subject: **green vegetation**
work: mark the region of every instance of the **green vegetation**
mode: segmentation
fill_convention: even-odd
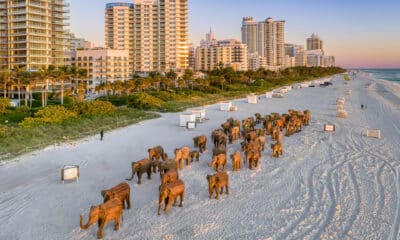
[[[81,115],[81,117],[64,119],[62,122],[30,125],[29,127],[22,127],[18,126],[18,122],[12,122],[10,121],[6,124],[0,124],[0,160],[9,159],[28,152],[43,148],[50,145],[70,140],[74,140],[97,134],[103,129],[106,131],[121,127],[127,126],[144,120],[159,117],[158,114],[146,112],[129,108],[123,107],[106,113],[91,115]],[[35,115],[39,114],[41,118],[46,115],[39,110]],[[8,115],[4,115],[0,119],[6,119]],[[57,111],[59,115],[61,113]]]
[[[344,76],[344,80],[347,81],[351,80],[350,79],[350,78],[346,73]]]
[[[109,130],[129,125],[147,119],[158,117],[160,115],[143,111],[162,111],[175,112],[182,111],[189,107],[211,104],[224,100],[243,97],[250,93],[260,94],[278,87],[342,73],[346,70],[338,68],[298,67],[276,72],[260,69],[256,71],[236,72],[231,68],[213,70],[205,73],[206,78],[195,78],[195,74],[190,70],[186,70],[180,78],[172,70],[164,75],[152,73],[147,77],[135,77],[131,80],[123,82],[117,81],[113,83],[107,82],[97,87],[96,91],[105,95],[96,101],[87,102],[83,101],[87,88],[86,81],[79,81],[86,73],[75,68],[51,68],[34,73],[29,73],[20,68],[12,72],[4,71],[0,72],[0,86],[3,90],[3,98],[0,98],[0,160],[11,158],[27,152],[42,148],[52,144],[81,138],[98,133],[100,129]],[[11,108],[7,97],[15,94],[18,89],[18,98],[24,107]],[[44,83],[58,84],[58,88],[49,91]],[[65,89],[64,83],[71,83],[70,87]]]

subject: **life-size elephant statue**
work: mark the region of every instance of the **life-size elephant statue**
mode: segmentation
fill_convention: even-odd
[[[194,138],[193,139],[194,143],[194,147],[198,147],[201,154],[202,153],[207,150],[206,149],[207,137],[204,135],[200,135],[202,136],[198,136]]]
[[[190,148],[188,147],[183,147],[179,149],[175,149],[175,160],[178,164],[180,170],[182,170],[184,167],[184,162],[185,160],[188,167],[190,164]]]
[[[190,154],[191,162],[195,161],[193,160],[199,161],[200,153],[197,151],[191,151]]]
[[[83,225],[83,217],[84,216],[80,215],[80,228],[85,230],[95,223],[98,223],[99,229],[98,228],[97,238],[101,240],[102,236],[103,229],[107,224],[108,222],[113,221],[115,222],[114,229],[115,231],[119,230],[120,224],[120,219],[122,214],[123,206],[122,202],[117,198],[115,198],[97,206],[92,206],[90,210],[88,222],[86,225]]]
[[[159,200],[158,215],[160,215],[163,202],[165,202],[165,213],[168,214],[170,208],[173,201],[173,205],[176,206],[178,196],[179,198],[180,196],[180,204],[179,206],[183,208],[184,204],[185,185],[183,181],[179,179],[175,180],[175,181],[168,184],[162,186],[160,190],[159,196]]]
[[[272,152],[272,156],[278,158],[281,154],[282,156],[283,150],[283,148],[281,143],[274,143],[276,144],[271,144]]]
[[[164,151],[164,150],[161,146],[158,146],[148,149],[149,157],[150,160],[156,162],[153,165],[153,170],[154,174],[156,172],[156,168],[158,164],[157,164],[159,161],[161,157],[163,161],[167,160],[167,156]]]
[[[148,179],[151,179],[152,167],[152,161],[149,159],[143,159],[141,160],[136,162],[132,162],[132,173],[131,178],[125,180],[131,181],[134,177],[135,174],[137,174],[138,178],[138,184],[141,184],[141,178],[143,174],[143,173],[147,173],[148,177]]]
[[[161,186],[175,181],[175,180],[179,179],[179,174],[177,170],[178,169],[171,169],[166,172],[167,173],[162,173],[161,176]]]
[[[223,170],[225,170],[226,162],[226,155],[224,154],[218,154],[220,155],[213,156],[211,164],[208,164],[208,166],[212,167],[215,171],[219,171],[219,169],[221,166]]]
[[[207,175],[207,179],[209,184],[209,196],[211,200],[214,191],[215,189],[216,195],[216,199],[219,199],[219,194],[223,194],[223,190],[224,186],[226,190],[226,194],[229,194],[229,184],[228,175],[226,171],[221,171],[223,172],[217,172],[216,174],[212,175]]]
[[[122,202],[124,210],[125,208],[125,201],[127,205],[127,207],[129,210],[131,206],[130,199],[130,188],[129,184],[125,183],[121,183],[117,185],[110,189],[104,190],[101,191],[101,195],[102,195],[104,199],[104,203],[114,198],[118,198]]]
[[[163,174],[172,169],[178,169],[178,165],[175,159],[169,159],[169,160],[161,162],[159,162],[158,169],[160,173],[160,178],[162,175]]]
[[[232,163],[233,169],[233,171],[239,171],[242,167],[242,162],[241,164],[242,159],[240,151],[237,151],[233,154],[231,154]]]

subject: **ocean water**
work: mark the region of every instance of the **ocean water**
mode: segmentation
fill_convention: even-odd
[[[396,82],[400,84],[400,69],[363,69],[362,71],[372,74],[374,78],[386,80]]]

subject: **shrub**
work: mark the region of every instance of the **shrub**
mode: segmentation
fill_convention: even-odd
[[[24,120],[25,118],[30,116],[30,111],[28,107],[24,107],[18,107],[14,109],[7,112],[7,113],[0,117],[0,121],[3,122],[8,121],[6,122],[13,123],[18,123]]]
[[[79,115],[90,116],[105,114],[111,112],[115,110],[115,106],[112,103],[104,101],[94,101],[90,102],[83,102],[75,104],[72,107],[72,111],[73,111]]]
[[[26,128],[41,124],[59,124],[68,119],[75,118],[77,117],[77,113],[69,110],[62,106],[49,106],[40,110],[36,113],[35,114],[33,118],[31,117],[25,118],[19,125]]]
[[[149,94],[145,93],[135,93],[130,96],[128,103],[128,107],[133,107],[138,109],[149,110],[157,110],[161,109],[164,103],[162,100]]]
[[[5,114],[7,110],[7,109],[10,105],[10,100],[7,98],[0,98],[0,115],[3,114]]]
[[[4,138],[9,137],[14,133],[14,128],[12,127],[6,126],[4,125],[0,125],[0,138]]]

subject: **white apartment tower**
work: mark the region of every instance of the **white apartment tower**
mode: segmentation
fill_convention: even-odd
[[[266,65],[272,69],[283,67],[285,64],[285,57],[284,34],[284,29],[285,21],[276,21],[271,18],[267,18],[265,21],[259,22],[255,22],[252,17],[244,17],[242,23],[242,42],[248,45],[249,55],[257,54],[261,57],[264,57],[266,60]]]
[[[116,39],[120,42],[129,43],[130,49],[131,64],[133,72],[145,72],[158,71],[163,72],[171,70],[182,70],[188,68],[189,64],[188,22],[188,0],[134,0],[134,4],[118,3],[107,4],[106,8],[106,41],[112,42]],[[125,15],[125,18],[120,19],[123,23],[119,22],[115,25],[107,24],[107,6],[119,9],[123,7],[126,12],[130,12],[132,16]],[[121,49],[114,44],[105,44],[110,48]],[[112,13],[113,17],[108,17],[115,20],[116,13]],[[108,37],[107,33],[113,33],[113,37]],[[123,36],[119,33],[124,32]],[[114,26],[118,26],[117,30]],[[129,30],[129,34],[125,33]]]
[[[133,68],[133,26],[132,22],[133,18],[133,10],[134,5],[131,3],[107,3],[105,10],[105,44],[107,48],[118,50],[127,50],[129,53],[129,63],[131,67],[130,69],[132,72]]]
[[[64,66],[64,51],[69,50],[66,29],[69,10],[69,5],[66,0],[0,0],[0,68],[12,69],[16,67],[25,67],[29,70],[37,70],[41,68],[46,68],[50,65],[59,66]]]

